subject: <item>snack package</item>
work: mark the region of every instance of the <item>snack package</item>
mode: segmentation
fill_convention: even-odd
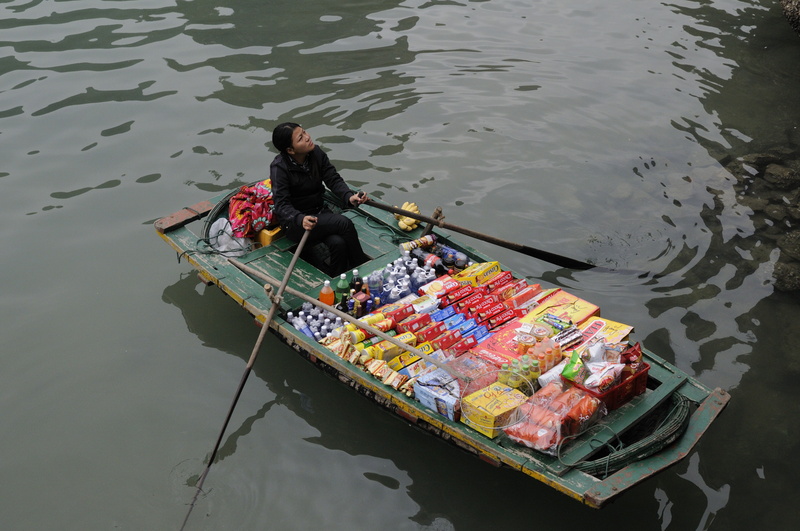
[[[550,455],[557,455],[561,446],[568,443],[571,437],[580,434],[598,421],[607,411],[603,402],[577,387],[568,386],[554,398],[548,399],[555,393],[558,383],[541,388],[537,393],[541,393],[537,400],[535,393],[520,409],[521,414],[528,407],[528,414],[523,416],[521,422],[503,429],[509,438],[517,443]]]
[[[500,265],[496,260],[490,262],[478,263],[473,265],[454,275],[452,279],[456,281],[461,285],[469,284],[473,286],[478,286],[483,284],[490,278],[501,271]]]

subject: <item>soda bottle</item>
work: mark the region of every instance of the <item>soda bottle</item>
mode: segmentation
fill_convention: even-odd
[[[323,303],[332,306],[335,302],[336,297],[334,292],[330,285],[330,281],[325,279],[323,286],[320,291],[318,296],[318,300]]]
[[[336,286],[336,290],[337,298],[340,298],[348,293],[349,293],[349,284],[346,277],[346,273],[342,273],[339,277]]]
[[[447,269],[440,257],[432,253],[426,251],[420,248],[417,248],[411,251],[411,256],[417,259],[420,266],[429,266],[436,271],[437,276],[441,276],[447,272]]]
[[[354,292],[359,292],[363,290],[364,283],[363,279],[359,274],[358,268],[352,271],[352,277],[349,284],[350,289],[356,291]]]

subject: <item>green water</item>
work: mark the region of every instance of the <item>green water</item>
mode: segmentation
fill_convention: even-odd
[[[663,274],[653,280],[591,272],[571,273],[479,241],[469,242],[531,279],[564,287],[601,306],[603,316],[635,326],[635,338],[705,383],[731,392],[731,404],[685,461],[639,486],[602,511],[593,511],[520,474],[492,467],[410,427],[316,370],[269,336],[190,522],[189,529],[585,529],[720,530],[789,529],[799,518],[793,494],[798,462],[798,295],[774,290],[779,236],[798,230],[792,218],[765,228],[741,195],[728,161],[773,149],[796,154],[800,76],[795,64],[800,43],[773,2],[688,1],[666,4],[636,2],[410,1],[405,2],[22,0],[0,2],[0,266],[3,273],[0,370],[0,511],[4,529],[178,529],[259,331],[245,312],[214,288],[206,288],[154,233],[153,220],[265,175],[274,153],[269,143],[271,128],[286,119],[301,122],[328,153],[350,185],[395,205],[414,200],[428,214],[441,205],[451,223],[594,263]]]

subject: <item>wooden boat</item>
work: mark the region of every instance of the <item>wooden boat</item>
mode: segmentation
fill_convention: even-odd
[[[607,428],[577,437],[556,456],[544,454],[515,443],[504,435],[491,439],[463,423],[452,421],[410,397],[382,383],[362,368],[342,359],[316,341],[301,333],[285,320],[286,312],[298,308],[306,297],[315,298],[328,276],[310,262],[300,258],[296,263],[278,310],[269,324],[270,330],[314,365],[357,391],[377,404],[403,418],[410,424],[440,437],[496,466],[507,466],[536,479],[589,506],[599,508],[625,491],[685,457],[729,401],[729,395],[721,389],[711,389],[651,352],[643,350],[649,367],[646,391],[607,415],[601,422]],[[285,237],[237,258],[238,266],[229,258],[210,251],[207,241],[209,227],[218,217],[227,215],[227,202],[233,194],[221,195],[209,201],[204,201],[155,221],[156,231],[176,252],[193,266],[205,282],[216,285],[263,324],[273,302],[264,287],[265,275],[280,279],[292,261],[296,245]],[[434,232],[440,241],[466,254],[475,262],[489,261],[488,257],[460,242],[447,230],[429,225],[406,233],[398,229],[395,218],[386,210],[368,207],[343,210],[333,197],[327,197],[329,205],[352,219],[356,225],[365,251],[372,259],[358,268],[365,272],[380,269],[401,255],[398,243],[419,237],[424,230]],[[609,450],[607,444],[612,440],[625,446]]]

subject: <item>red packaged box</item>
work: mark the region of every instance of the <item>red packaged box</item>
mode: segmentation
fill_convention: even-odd
[[[522,308],[528,306],[541,291],[540,285],[531,285],[504,301],[504,304],[509,308]]]
[[[448,348],[449,351],[454,352],[456,356],[459,356],[478,345],[478,341],[474,336],[470,335],[471,336],[464,337]]]
[[[646,362],[641,362],[641,367],[639,371],[604,392],[600,393],[564,378],[562,374],[562,380],[571,384],[583,390],[590,395],[603,401],[609,411],[620,407],[635,397],[643,393],[646,389],[646,385],[648,376],[649,366]]]
[[[503,311],[488,318],[488,319],[482,323],[485,324],[489,330],[494,330],[504,325],[508,322],[516,318],[520,317],[519,313],[513,309],[507,309]]]
[[[431,322],[416,331],[415,334],[419,343],[427,342],[438,337],[447,331],[444,321],[437,321],[435,322]]]
[[[392,319],[396,324],[414,313],[414,308],[412,304],[398,303],[392,303],[381,307],[379,311],[387,318]]]
[[[476,309],[474,317],[479,324],[483,323],[492,317],[506,310],[506,308],[502,303],[496,302],[488,298],[485,303],[481,303]]]
[[[466,298],[474,293],[475,289],[472,285],[465,285],[450,292],[446,294],[440,298],[440,307],[446,307],[453,304],[462,299]]]
[[[502,302],[518,293],[529,286],[526,279],[517,279],[496,288],[489,293],[489,297],[493,298],[498,302]],[[538,284],[534,284],[534,286],[539,286]]]
[[[454,306],[457,312],[462,313],[468,313],[478,304],[484,299],[483,295],[479,293],[475,293],[467,297],[456,302]]]
[[[431,322],[431,316],[427,313],[414,313],[396,324],[395,328],[399,333],[410,332],[414,333]]]
[[[442,275],[436,279],[420,287],[418,291],[419,295],[423,295],[427,294],[440,299],[448,293],[463,286],[460,282],[455,280],[448,275]]]
[[[430,340],[430,344],[436,349],[445,349],[450,347],[463,338],[462,337],[460,330],[456,329],[455,330],[451,330],[434,339]]]
[[[488,292],[494,291],[496,289],[512,281],[513,279],[513,275],[511,271],[501,271],[489,279],[484,283],[484,286]]]

